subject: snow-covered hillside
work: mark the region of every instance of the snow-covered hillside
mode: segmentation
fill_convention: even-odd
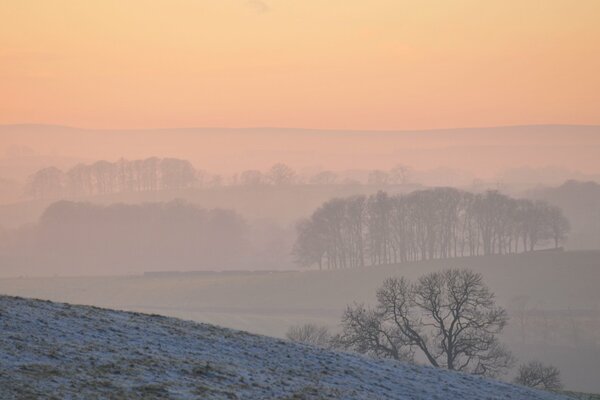
[[[0,399],[40,398],[115,398],[151,399],[157,398],[192,399],[458,399],[462,400],[503,399],[561,399],[558,395],[526,389],[499,382],[447,371],[395,362],[374,360],[351,354],[337,353],[237,331],[165,317],[10,297],[0,296]]]

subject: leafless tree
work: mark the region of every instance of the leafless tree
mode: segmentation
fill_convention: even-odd
[[[290,327],[286,334],[287,339],[296,342],[327,348],[331,346],[331,335],[326,327],[310,323],[302,325],[295,325]]]
[[[411,172],[411,168],[405,165],[399,164],[390,170],[389,175],[389,179],[391,183],[396,184],[405,184],[408,182]]]
[[[373,310],[360,305],[347,308],[342,319],[343,332],[338,340],[344,347],[372,355],[397,359],[411,359],[416,350],[433,366],[488,376],[496,376],[505,372],[513,363],[513,357],[499,342],[497,336],[503,330],[508,318],[505,310],[495,304],[494,295],[484,283],[481,275],[468,270],[450,270],[427,274],[413,284],[403,278],[387,278],[377,293],[377,306]]]
[[[371,260],[372,264],[386,264],[390,263],[392,254],[391,247],[392,244],[391,239],[390,225],[392,202],[386,192],[380,191],[375,195],[370,197],[367,202],[366,211],[366,221],[368,237],[369,252],[371,256]]]
[[[527,363],[520,365],[517,376],[514,380],[515,383],[525,386],[547,390],[557,390],[563,387],[560,377],[560,371],[555,366],[549,365],[545,365],[538,361],[531,361]]]
[[[414,349],[409,339],[403,333],[399,326],[388,321],[380,309],[370,309],[361,304],[353,306],[348,306],[342,317],[342,324],[343,330],[341,334],[337,335],[333,338],[334,347],[352,350],[375,357],[397,359],[395,360],[412,361],[414,358]]]
[[[277,163],[270,168],[268,176],[270,181],[273,185],[280,186],[293,184],[296,177],[296,173],[292,168],[285,164],[281,163]]]
[[[45,199],[58,197],[63,193],[64,177],[63,172],[57,168],[53,167],[49,167],[40,170],[30,176],[28,181],[25,193],[35,198]]]
[[[90,195],[93,193],[93,189],[90,177],[89,169],[86,165],[82,164],[77,164],[76,166],[70,169],[66,172],[67,186],[69,194],[73,196]]]
[[[182,189],[191,187],[195,181],[195,170],[189,161],[170,158],[165,158],[160,161],[160,174],[162,187],[166,189]]]
[[[309,266],[317,264],[321,270],[324,257],[326,252],[326,244],[324,240],[323,233],[316,224],[309,220],[302,220],[297,223],[296,229],[298,237],[295,243],[292,251],[292,255],[296,263],[302,266]]]
[[[112,193],[114,188],[113,187],[115,179],[115,165],[109,162],[102,160],[100,160],[89,166],[90,172],[90,177],[92,181],[91,187],[92,185],[95,194],[103,194]]]
[[[555,206],[547,208],[547,218],[550,234],[554,243],[554,247],[558,248],[561,243],[565,241],[568,233],[570,229],[570,224],[568,220],[562,213],[561,209]]]

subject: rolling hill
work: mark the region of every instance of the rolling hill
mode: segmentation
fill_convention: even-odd
[[[536,359],[558,366],[567,389],[595,392],[600,391],[597,376],[600,357],[600,295],[597,289],[600,273],[598,251],[565,251],[561,252],[537,252],[517,255],[461,258],[367,268],[341,270],[281,272],[197,273],[189,272],[124,276],[90,277],[40,277],[0,279],[0,293],[116,309],[159,314],[214,324],[270,336],[283,337],[289,326],[308,322],[326,326],[335,332],[345,306],[354,302],[373,303],[376,290],[386,277],[401,275],[413,280],[425,273],[446,268],[468,268],[483,274],[485,281],[496,294],[498,303],[508,309],[511,318],[503,339],[521,361]]]
[[[2,296],[0,300],[0,385],[3,399],[40,398],[76,399],[81,398],[170,399],[449,399],[509,399],[548,400],[565,398],[555,394],[533,390],[479,377],[397,362],[374,360],[351,354],[334,352],[228,329],[165,317]]]

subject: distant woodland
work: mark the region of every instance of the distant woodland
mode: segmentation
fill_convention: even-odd
[[[224,185],[255,186],[267,185],[280,186],[303,184],[329,185],[334,184],[355,184],[361,182],[341,177],[331,171],[321,171],[309,177],[300,177],[296,171],[284,163],[276,163],[268,171],[246,170],[227,178],[220,175],[210,174],[202,170],[195,169],[189,161],[180,159],[151,157],[143,160],[130,160],[121,159],[115,162],[99,161],[89,164],[79,164],[65,171],[53,166],[41,169],[30,176],[27,183],[25,193],[26,197],[37,199],[51,199],[121,193],[184,189],[195,187],[212,187]],[[400,165],[388,171],[374,170],[369,172],[365,183],[378,185],[406,183],[410,169]]]
[[[290,185],[316,185],[315,190],[331,185],[348,183],[332,172],[326,170],[304,178],[286,164],[278,163],[267,171],[247,170],[226,180],[196,169],[186,160],[154,157],[142,160],[99,161],[91,164],[80,164],[64,171],[54,167],[41,169],[30,177],[27,189],[29,196],[49,205],[37,222],[17,229],[0,229],[0,260],[20,271],[20,267],[69,273],[75,271],[138,272],[158,270],[278,269],[299,266],[334,269],[483,255],[509,254],[561,247],[574,236],[579,244],[587,240],[593,249],[596,229],[587,204],[572,205],[571,194],[586,189],[578,197],[585,201],[591,188],[571,181],[560,187],[560,192],[535,192],[528,198],[514,198],[493,190],[475,193],[452,188],[424,188],[407,184],[410,168],[400,166],[388,171],[371,171],[364,183],[372,185],[401,185],[403,193],[380,191],[375,194],[347,195],[353,193],[373,193],[379,186],[351,187],[337,195],[306,197],[307,192],[292,190]],[[241,188],[224,193],[206,209],[194,204],[211,195],[208,191],[197,191],[193,203],[181,200],[146,203],[135,202],[119,203],[119,196],[104,205],[81,202],[86,197],[107,194],[164,191],[177,194],[179,189],[216,187],[222,185],[236,185]],[[308,204],[294,219],[296,224],[281,223],[269,216],[276,207],[301,209],[299,202]],[[265,210],[265,217],[249,217],[243,204]],[[255,197],[253,187],[273,188]],[[224,196],[235,197],[236,201],[225,202]],[[578,228],[570,236],[573,220]],[[70,198],[79,201],[55,201]]]
[[[383,191],[371,196],[355,196],[327,201],[308,218],[299,223],[294,253],[297,262],[306,266],[316,265],[329,268],[341,268],[398,263],[412,261],[483,255],[508,254],[534,250],[541,246],[558,248],[566,238],[571,226],[560,209],[545,202],[511,198],[496,191],[475,194],[451,188],[437,188],[417,191],[404,195],[389,195]]]
[[[170,158],[161,159],[154,157],[146,159],[130,161],[123,159],[113,163],[106,161],[98,161],[92,164],[78,164],[65,172],[55,167],[49,167],[39,170],[29,177],[25,194],[37,199],[54,198],[65,196],[80,196],[139,191],[154,191],[168,189],[178,189],[190,187],[198,180],[198,174],[189,161]]]
[[[164,203],[118,204],[104,206],[81,202],[61,201],[52,204],[44,213],[38,223],[9,231],[0,231],[0,262],[8,271],[12,268],[22,275],[29,271],[76,274],[138,273],[148,271],[248,269],[282,268],[289,264],[289,250],[293,239],[287,240],[286,233],[273,226],[256,222],[251,224],[233,210],[219,209],[207,210],[179,200]]]

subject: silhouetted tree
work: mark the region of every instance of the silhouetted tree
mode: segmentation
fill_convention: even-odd
[[[308,323],[308,324],[291,326],[287,331],[286,336],[288,340],[300,343],[327,348],[331,346],[331,335],[326,327]]]
[[[547,209],[547,216],[549,231],[553,241],[554,241],[554,247],[558,248],[560,244],[566,240],[568,233],[570,229],[570,224],[567,218],[563,214],[560,208],[553,206]]]
[[[395,184],[405,184],[408,182],[411,172],[411,168],[405,165],[399,164],[390,170],[389,175],[389,179],[390,183]]]
[[[520,365],[518,372],[518,374],[514,380],[515,383],[525,386],[547,390],[558,390],[562,388],[562,383],[560,377],[560,371],[555,367],[551,365],[545,365],[538,361],[532,361],[525,364]]]
[[[403,278],[387,278],[377,293],[377,305],[375,309],[368,309],[361,305],[347,308],[342,319],[343,333],[336,339],[341,345],[360,352],[397,359],[412,359],[415,351],[420,351],[432,366],[490,376],[495,376],[505,372],[513,363],[512,355],[499,343],[497,336],[503,330],[508,318],[505,310],[495,304],[494,295],[484,283],[481,275],[468,270],[446,270],[425,275],[413,284]]]
[[[88,185],[92,188],[93,194],[104,194],[113,193],[116,174],[116,168],[114,164],[102,160],[96,162],[89,167],[91,181]]]
[[[56,198],[62,195],[64,183],[64,175],[62,171],[54,167],[48,167],[38,171],[29,177],[26,189],[26,193],[32,197],[41,199]]]
[[[167,189],[182,189],[191,187],[195,181],[195,170],[189,161],[170,158],[165,158],[160,161],[160,172],[162,188]]]
[[[293,184],[296,177],[296,173],[292,168],[285,164],[281,163],[277,163],[270,168],[268,175],[269,179],[272,184],[277,186],[288,185]]]
[[[323,259],[327,250],[325,241],[324,240],[324,233],[319,231],[317,224],[308,220],[303,220],[297,223],[296,230],[298,236],[293,248],[292,253],[295,262],[302,266],[311,266],[317,264],[321,270],[322,269]]]

